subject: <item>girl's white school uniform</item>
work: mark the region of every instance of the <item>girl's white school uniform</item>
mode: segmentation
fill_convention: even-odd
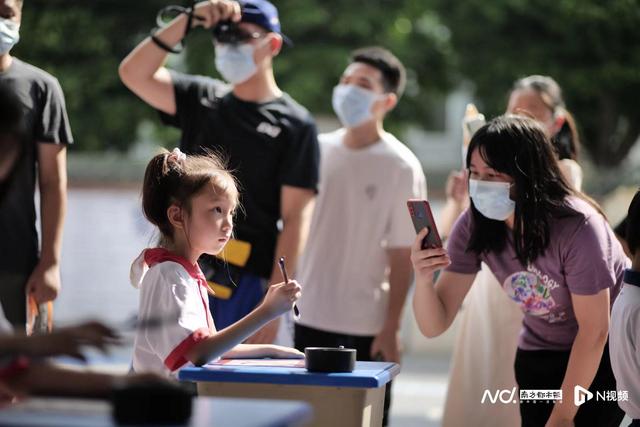
[[[153,372],[168,376],[176,376],[179,369],[191,364],[185,356],[195,345],[215,333],[215,328],[209,308],[206,279],[197,265],[191,265],[186,259],[173,255],[163,248],[145,249],[132,264],[130,275],[132,285],[140,289],[139,320],[163,318],[161,325],[141,328],[136,332],[133,356],[133,371],[138,372]]]

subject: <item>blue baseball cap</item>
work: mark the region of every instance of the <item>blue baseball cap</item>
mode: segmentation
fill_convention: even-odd
[[[240,0],[239,3],[241,7],[241,22],[245,22],[255,24],[262,27],[271,32],[275,32],[280,34],[286,42],[290,43],[290,40],[282,33],[277,8],[270,2],[266,0]]]

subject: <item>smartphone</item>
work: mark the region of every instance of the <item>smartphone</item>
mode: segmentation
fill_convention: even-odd
[[[428,200],[411,199],[407,201],[408,209],[417,234],[424,228],[428,228],[429,232],[422,242],[422,249],[431,248],[442,247],[442,242],[438,232],[436,226]]]

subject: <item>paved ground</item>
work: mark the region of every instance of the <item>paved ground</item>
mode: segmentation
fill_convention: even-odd
[[[450,360],[442,357],[436,358],[421,356],[411,355],[404,358],[401,372],[394,383],[390,427],[434,427],[440,425],[447,386],[448,373]]]

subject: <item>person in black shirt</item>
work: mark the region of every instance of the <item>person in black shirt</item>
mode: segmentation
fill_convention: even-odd
[[[65,106],[64,97],[58,81],[49,74],[12,56],[10,52],[19,39],[22,4],[22,0],[0,0],[0,83],[9,86],[22,104],[25,115],[26,136],[23,140],[23,152],[4,200],[0,202],[0,297],[6,316],[11,323],[24,329],[27,317],[25,299],[25,290],[32,301],[42,305],[55,299],[60,289],[60,270],[59,266],[63,226],[66,203],[66,146],[73,142]],[[39,250],[34,197],[37,173],[40,195],[41,239]]]
[[[210,301],[216,327],[220,329],[236,321],[252,310],[261,300],[267,283],[280,282],[278,269],[274,268],[276,259],[284,255],[292,268],[303,245],[318,181],[319,150],[315,125],[310,113],[277,87],[271,63],[284,44],[276,8],[266,0],[246,0],[239,3],[226,0],[208,0],[195,5],[193,25],[216,30],[218,37],[214,43],[216,68],[231,85],[208,77],[188,75],[169,70],[163,66],[168,50],[181,41],[189,18],[184,14],[139,44],[121,63],[119,73],[124,84],[147,103],[160,111],[163,122],[182,129],[180,148],[187,153],[196,153],[210,148],[227,158],[241,185],[243,211],[236,218],[235,239],[228,244],[221,257],[225,261],[201,260],[201,265],[217,296]],[[274,321],[248,341],[255,343],[273,342],[278,326]],[[282,220],[281,231],[277,225]]]
[[[22,108],[18,98],[7,84],[0,83],[0,153],[3,153],[0,157],[0,204],[1,204],[9,188],[22,154],[22,140],[24,131],[23,114]]]

